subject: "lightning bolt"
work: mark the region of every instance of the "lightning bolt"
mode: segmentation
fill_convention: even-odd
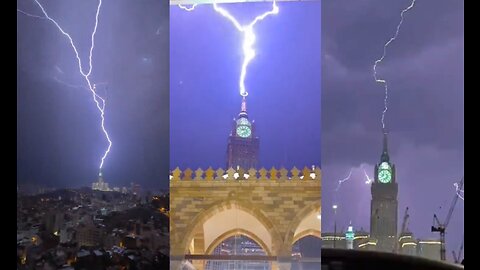
[[[38,0],[34,0],[43,13],[44,17],[42,17],[26,13],[17,9],[17,11],[25,14],[28,16],[42,18],[46,19],[53,23],[56,27],[69,41],[71,46],[74,51],[78,64],[78,68],[80,73],[84,78],[87,84],[88,88],[92,95],[93,100],[95,103],[97,108],[100,113],[101,123],[101,127],[104,134],[108,142],[108,146],[103,155],[99,166],[100,172],[102,168],[105,160],[112,146],[112,142],[107,131],[105,127],[105,109],[106,101],[96,93],[96,86],[91,82],[90,77],[93,68],[92,61],[92,57],[95,44],[95,37],[97,30],[99,18],[99,15],[102,3],[102,0],[99,1],[96,11],[95,18],[95,23],[93,31],[91,35],[91,44],[89,52],[89,62],[88,69],[84,70],[82,66],[82,61],[80,57],[76,46],[73,40],[69,34],[57,23],[57,21],[50,17],[44,8]]]
[[[367,185],[372,183],[373,181],[374,180],[370,178],[366,171],[363,167],[363,163],[361,167],[361,168],[363,171],[364,175],[367,180],[366,179],[365,184],[367,184]]]
[[[351,168],[349,172],[348,176],[340,180],[338,180],[338,184],[335,190],[335,192],[338,192],[342,184],[350,179],[351,176],[353,171],[353,168]]]
[[[375,81],[384,85],[385,94],[384,99],[384,108],[382,114],[381,120],[382,126],[382,130],[385,134],[386,133],[385,122],[385,115],[388,109],[388,85],[386,80],[378,78],[376,69],[378,64],[381,63],[386,56],[386,52],[388,45],[396,39],[404,19],[404,13],[413,8],[414,4],[415,4],[415,0],[412,0],[411,4],[400,13],[401,19],[396,29],[395,35],[388,40],[388,42],[384,44],[383,54],[381,58],[375,61],[375,63],[373,67],[373,73]]]
[[[455,186],[457,196],[463,201],[464,201],[464,189],[462,189],[460,188],[458,183],[454,183],[454,188]]]
[[[356,167],[352,167],[349,172],[348,176],[338,181],[337,188],[336,186],[335,192],[337,192],[339,191],[342,184],[350,179],[353,171],[355,168]],[[362,164],[359,169],[361,169],[363,172],[366,179],[365,184],[371,184],[373,181],[374,180],[370,178],[366,171],[364,167],[364,164]]]
[[[244,59],[242,64],[239,82],[240,95],[244,97],[248,95],[245,85],[245,80],[247,73],[247,69],[249,64],[255,57],[255,51],[253,47],[256,37],[253,28],[257,22],[264,20],[267,17],[274,14],[278,14],[279,10],[275,0],[273,0],[272,5],[272,9],[258,16],[252,21],[248,24],[244,25],[241,25],[236,18],[232,15],[225,9],[217,5],[217,3],[213,3],[213,7],[216,12],[220,14],[231,22],[239,32],[243,33],[243,42],[242,46]],[[189,11],[193,11],[196,5],[195,4],[189,8],[179,5],[179,7],[185,10]]]
[[[359,168],[354,167],[350,168],[350,170],[348,174],[345,178],[338,180],[337,186],[334,191],[334,201],[337,201],[337,194],[339,191],[343,183],[344,183],[350,180],[351,177],[354,170],[360,169],[362,170],[366,180],[365,179],[365,184],[371,184],[373,181],[373,179],[371,179],[364,168],[365,164],[361,164]]]
[[[46,19],[46,17],[44,17],[40,16],[25,12],[25,11],[18,9],[17,8],[17,12],[21,13],[27,16],[40,19]]]

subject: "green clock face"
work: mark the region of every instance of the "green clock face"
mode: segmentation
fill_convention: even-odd
[[[245,126],[241,125],[243,126],[238,126],[236,130],[236,131],[238,135],[239,136],[243,138],[246,138],[250,136],[251,134],[251,129],[247,126]]]
[[[378,180],[382,183],[389,183],[391,180],[392,175],[391,174],[390,170],[383,169],[385,170],[380,170],[378,173]]]

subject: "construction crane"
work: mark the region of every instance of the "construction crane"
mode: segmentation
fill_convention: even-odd
[[[442,224],[439,220],[435,213],[434,215],[433,222],[431,229],[432,232],[439,232],[440,234],[440,244],[441,242],[440,257],[443,262],[444,261],[446,260],[445,237],[445,232],[448,225],[452,216],[456,204],[458,200],[458,193],[456,193],[451,205],[448,213],[444,222]],[[458,186],[458,189],[460,190],[463,188],[464,180],[463,176]]]
[[[461,263],[462,254],[464,246],[464,239],[463,237],[458,253],[458,254],[457,256],[454,250],[452,250],[452,252],[454,260],[454,262],[458,264],[459,263]]]
[[[403,218],[403,220],[401,230],[398,235],[397,240],[395,243],[395,252],[398,253],[399,251],[399,243],[401,235],[406,231],[406,229],[408,221],[409,216],[408,212],[409,208],[407,207],[406,206],[405,212]]]

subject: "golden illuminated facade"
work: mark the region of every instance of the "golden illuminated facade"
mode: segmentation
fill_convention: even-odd
[[[206,170],[198,169],[194,172],[189,169],[182,171],[177,168],[172,172],[170,182],[170,239],[171,269],[179,269],[181,262],[187,258],[192,259],[195,269],[204,269],[205,261],[194,259],[196,255],[210,255],[221,242],[235,235],[245,235],[260,245],[267,255],[271,265],[271,269],[290,269],[290,265],[284,262],[290,260],[292,255],[292,246],[298,240],[309,235],[320,237],[321,226],[320,221],[321,197],[321,173],[319,168],[305,168],[301,171],[295,168],[291,170],[273,168],[269,170],[263,169],[258,170],[252,169],[247,171],[230,169],[226,171],[222,169],[214,170],[210,168]]]

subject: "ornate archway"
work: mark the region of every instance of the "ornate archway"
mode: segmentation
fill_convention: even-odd
[[[217,201],[209,208],[199,213],[185,230],[184,236],[184,240],[181,245],[186,255],[191,248],[192,243],[195,239],[195,235],[200,235],[204,243],[203,254],[208,254],[207,251],[211,244],[220,237],[236,230],[241,232],[245,232],[247,236],[258,239],[258,242],[263,244],[268,251],[272,254],[281,239],[280,234],[277,233],[274,226],[266,216],[256,207],[250,203],[231,199],[221,201]],[[195,252],[190,252],[190,254],[195,254]]]

